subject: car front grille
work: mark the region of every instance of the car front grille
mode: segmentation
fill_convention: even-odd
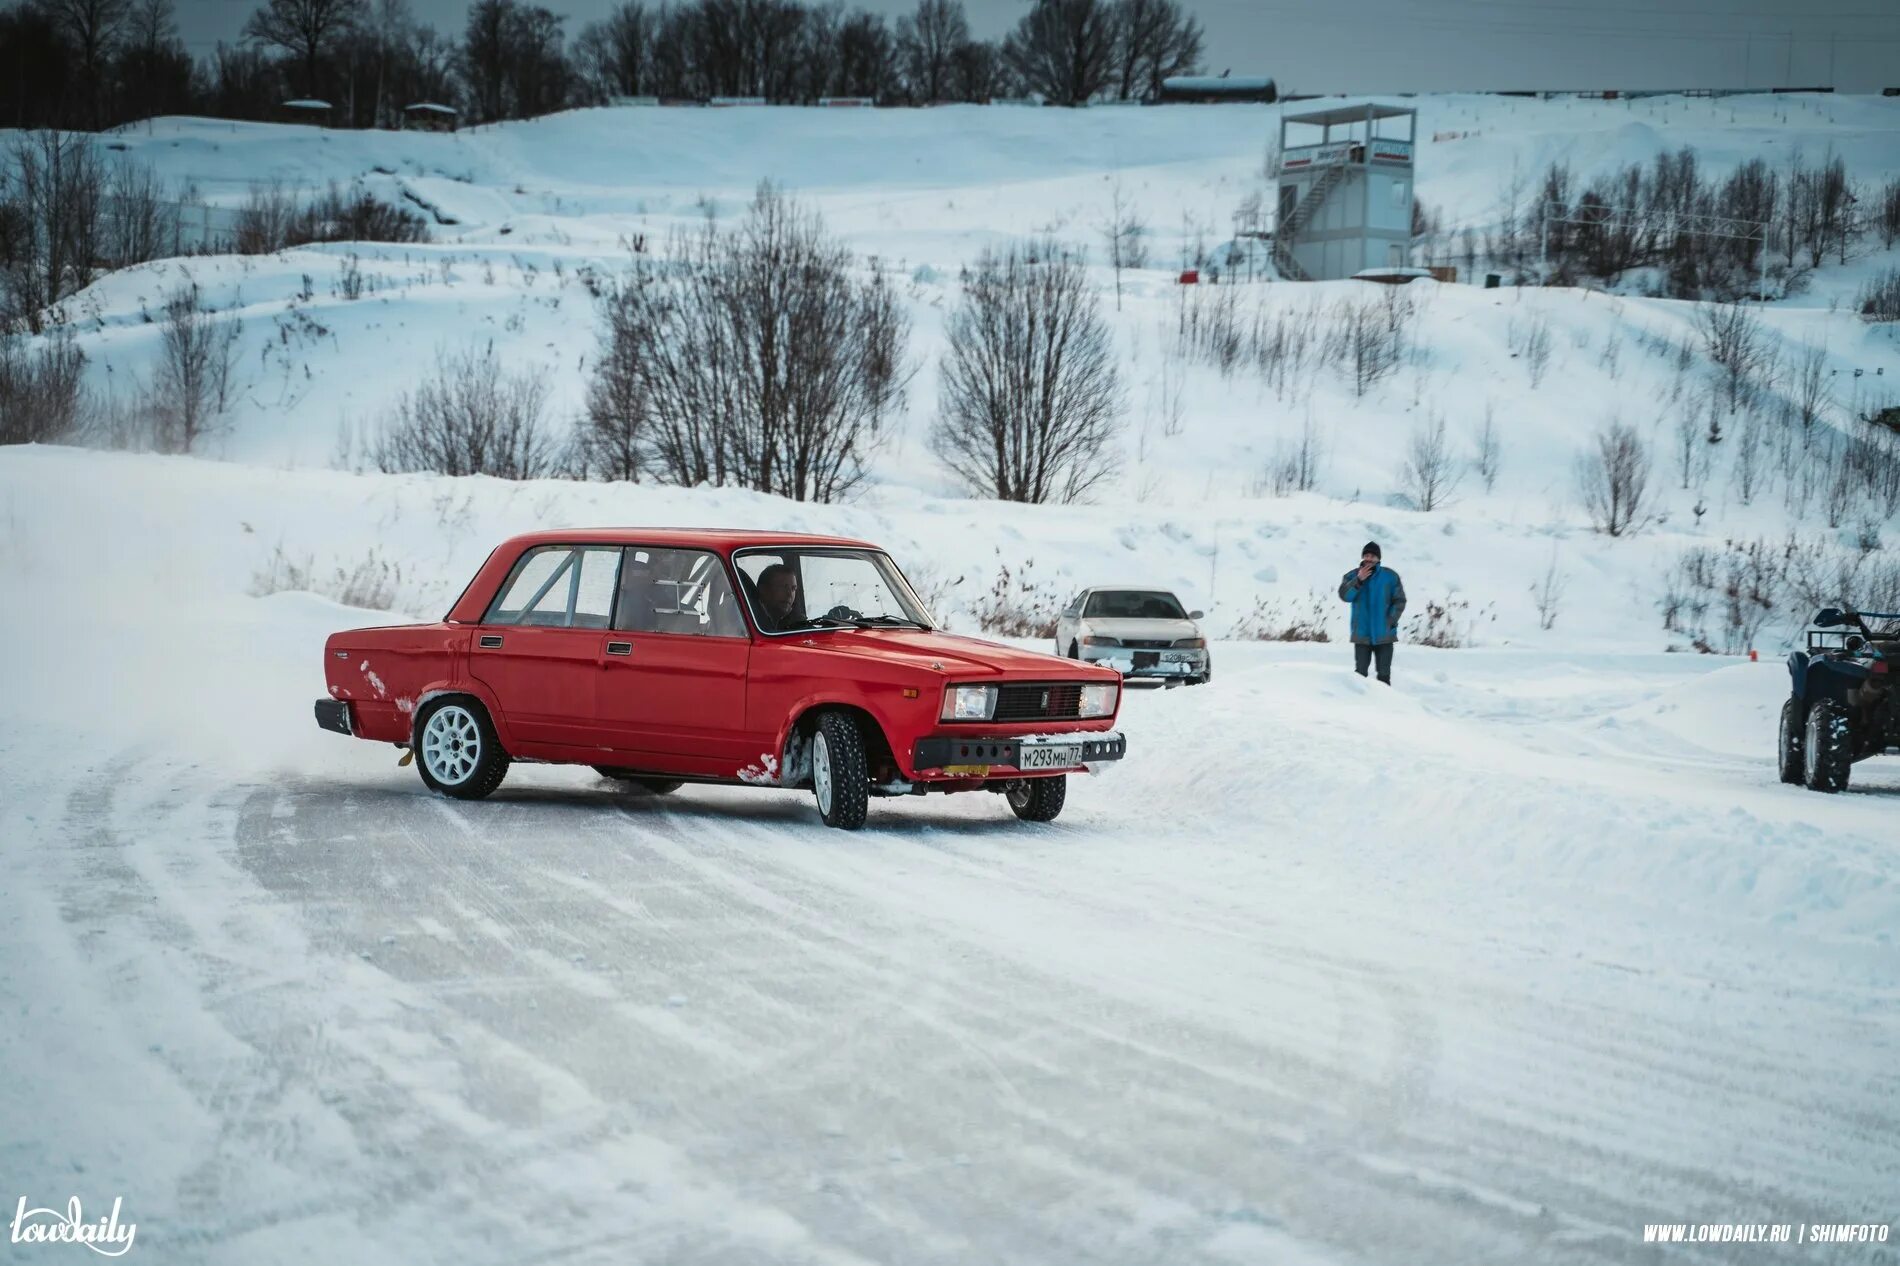
[[[1122,639],[1122,645],[1127,648],[1143,650],[1154,650],[1172,648],[1173,642],[1168,639]]]
[[[1000,685],[993,720],[998,721],[1018,721],[1075,718],[1079,715],[1082,683],[1017,683]]]

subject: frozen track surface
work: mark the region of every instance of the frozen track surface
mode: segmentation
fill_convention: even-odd
[[[1340,672],[1335,649],[1230,652],[1214,689],[1132,697],[1128,767],[1075,785],[1060,823],[1026,828],[991,796],[878,803],[865,833],[825,832],[803,794],[688,788],[672,798],[628,797],[584,772],[519,767],[489,802],[433,799],[381,749],[335,741],[296,768],[242,776],[149,741],[65,763],[8,751],[25,775],[6,813],[17,895],[0,924],[0,1008],[22,1018],[5,1039],[5,1166],[44,1199],[125,1195],[145,1261],[362,1262],[1328,1263],[1761,1261],[1760,1247],[1655,1253],[1639,1243],[1644,1222],[1890,1220],[1900,1213],[1900,1083],[1890,828],[1900,773],[1858,766],[1856,795],[1822,798],[1775,785],[1761,734],[1733,733],[1778,697],[1769,673],[1653,657],[1537,663],[1484,654],[1401,657],[1401,691],[1370,691]],[[1838,1260],[1896,1261],[1862,1245]]]

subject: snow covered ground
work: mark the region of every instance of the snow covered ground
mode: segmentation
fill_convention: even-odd
[[[1397,691],[1351,677],[1344,646],[1218,645],[1216,685],[1128,699],[1129,760],[1075,787],[1060,823],[1026,828],[988,796],[877,803],[865,834],[826,832],[802,793],[688,788],[667,801],[627,797],[586,772],[521,766],[492,801],[463,805],[431,797],[389,750],[319,732],[309,719],[327,631],[388,618],[303,593],[249,594],[274,535],[329,523],[342,558],[374,540],[416,585],[418,615],[440,610],[492,541],[571,487],[271,471],[197,461],[28,449],[0,459],[1,580],[18,617],[0,626],[7,901],[0,905],[0,1158],[40,1203],[125,1201],[146,1261],[394,1262],[1056,1262],[1303,1263],[1760,1261],[1765,1250],[1727,1246],[1659,1257],[1640,1243],[1646,1222],[1890,1222],[1900,1179],[1900,1057],[1892,824],[1900,761],[1859,765],[1850,794],[1828,798],[1777,784],[1769,757],[1781,666],[1567,643],[1399,653]],[[584,520],[769,520],[763,499],[612,488],[564,508]],[[781,510],[771,521],[891,536],[901,558],[943,564],[928,505]],[[1101,510],[1046,515],[1074,559]],[[1893,1248],[1863,1247],[1786,1259],[1891,1262]]]
[[[1764,637],[1762,662],[1665,652],[1658,582],[1684,548],[1736,535],[1849,541],[1774,490],[1743,506],[1720,467],[1697,489],[1663,478],[1662,523],[1621,542],[1591,534],[1571,488],[1574,453],[1613,414],[1660,440],[1706,374],[1639,346],[1685,337],[1684,305],[1597,293],[1418,286],[1417,355],[1363,399],[1329,375],[1292,394],[1168,362],[1172,252],[1253,185],[1273,111],[1218,110],[596,111],[440,138],[162,120],[116,139],[225,207],[268,177],[302,187],[358,177],[449,219],[428,247],[357,249],[376,287],[353,303],[331,291],[350,247],[163,263],[105,278],[72,307],[102,390],[148,373],[162,296],[188,276],[243,334],[243,401],[203,457],[0,448],[0,842],[0,1170],[22,1197],[138,1222],[133,1262],[1348,1263],[1900,1262],[1900,1247],[1643,1246],[1646,1222],[1891,1222],[1900,1217],[1900,898],[1893,840],[1900,760],[1867,762],[1833,798],[1779,785],[1770,762],[1785,626]],[[667,800],[631,798],[585,772],[520,766],[489,802],[432,799],[391,751],[317,731],[321,638],[337,628],[441,613],[498,539],[532,527],[600,523],[761,526],[847,533],[882,541],[960,631],[1005,565],[1033,605],[1105,579],[1170,584],[1225,637],[1264,605],[1343,624],[1332,586],[1372,536],[1421,604],[1451,602],[1469,650],[1399,649],[1395,691],[1350,676],[1346,647],[1219,642],[1214,685],[1127,699],[1128,761],[1075,787],[1059,823],[1028,828],[988,796],[877,802],[866,833],[824,832],[805,794],[690,788]],[[491,337],[512,364],[548,366],[563,410],[580,400],[595,333],[582,270],[619,267],[622,237],[733,214],[758,178],[775,177],[905,278],[920,362],[911,405],[849,505],[803,506],[736,491],[357,474],[346,450],[443,346]],[[981,245],[1034,231],[1091,241],[1119,179],[1156,232],[1157,267],[1131,279],[1117,326],[1131,381],[1124,475],[1098,506],[1026,509],[961,500],[927,456],[941,313]],[[1580,174],[1694,143],[1708,166],[1833,146],[1862,179],[1900,170],[1900,103],[1848,98],[1592,103],[1421,97],[1423,148],[1421,196],[1465,222],[1483,222],[1510,174],[1565,156]],[[1831,425],[1900,373],[1892,339],[1838,309],[1882,256],[1818,274],[1809,292],[1763,316],[1779,346],[1824,345],[1840,381]],[[1488,403],[1504,431],[1503,477],[1430,515],[1392,504],[1404,439],[1435,410],[1466,448]],[[1313,494],[1258,496],[1261,466],[1311,416],[1328,450]],[[1244,287],[1247,303],[1300,313],[1359,287]],[[1510,346],[1535,315],[1555,334],[1550,375],[1534,386]],[[1543,628],[1530,588],[1556,559],[1567,584],[1554,629]],[[349,589],[392,610],[340,606]]]

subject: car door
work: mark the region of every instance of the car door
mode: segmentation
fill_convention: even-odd
[[[759,758],[758,742],[745,731],[745,688],[751,641],[722,558],[706,550],[633,547],[625,550],[612,631],[604,636],[596,700],[601,739],[636,768],[725,777]]]
[[[1070,645],[1079,642],[1079,619],[1089,592],[1084,589],[1060,613],[1056,627],[1055,654],[1068,657]]]
[[[476,631],[470,654],[470,674],[492,692],[516,741],[540,745],[591,747],[599,746],[596,700],[601,658],[617,589],[621,550],[610,546],[548,545],[528,550],[516,564]]]

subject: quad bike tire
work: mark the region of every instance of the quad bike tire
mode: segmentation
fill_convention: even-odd
[[[1803,785],[1805,780],[1804,757],[1805,732],[1808,708],[1803,700],[1792,695],[1783,703],[1778,732],[1777,764],[1780,782],[1791,785]]]
[[[1836,700],[1822,699],[1810,706],[1804,733],[1803,769],[1805,785],[1812,791],[1832,793],[1844,790],[1848,783],[1852,760],[1850,723],[1845,707]]]

